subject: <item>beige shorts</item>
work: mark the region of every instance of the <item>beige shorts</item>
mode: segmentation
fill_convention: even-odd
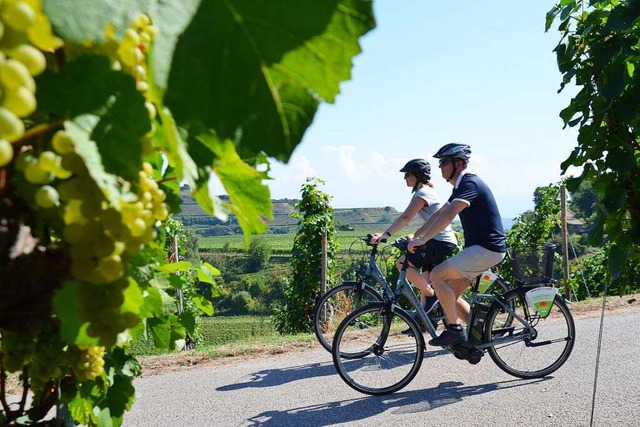
[[[470,280],[474,280],[477,276],[486,270],[500,263],[505,258],[505,253],[491,251],[479,245],[475,245],[463,249],[462,251],[442,263],[441,265],[451,267],[461,273],[462,275]]]

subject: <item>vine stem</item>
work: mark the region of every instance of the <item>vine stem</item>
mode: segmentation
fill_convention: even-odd
[[[29,389],[28,374],[28,368],[26,364],[24,367],[23,365],[23,391],[19,407],[18,413],[21,414],[24,412],[25,404],[26,406],[27,397]]]
[[[6,400],[5,390],[6,380],[6,373],[4,367],[2,363],[2,355],[0,355],[0,400],[3,409],[6,414],[9,415],[10,409]]]

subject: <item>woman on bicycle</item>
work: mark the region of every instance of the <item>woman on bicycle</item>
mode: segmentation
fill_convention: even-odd
[[[412,197],[408,206],[383,233],[374,234],[371,242],[376,243],[383,239],[389,238],[396,232],[402,230],[418,213],[425,223],[441,206],[441,202],[433,188],[431,181],[431,170],[430,165],[425,159],[412,159],[399,171],[404,173],[404,178],[407,186],[412,188]],[[457,246],[457,240],[451,227],[447,226],[434,238],[414,252],[406,255],[410,265],[407,271],[407,279],[420,290],[422,296],[421,301],[428,312],[437,300],[433,289],[429,284],[429,273],[436,266],[452,255]],[[399,270],[404,260],[404,255],[396,262]]]

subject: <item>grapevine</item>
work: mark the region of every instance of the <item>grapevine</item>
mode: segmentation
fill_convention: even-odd
[[[19,202],[20,209],[2,219],[12,230],[11,258],[23,261],[23,267],[36,265],[41,270],[40,279],[48,272],[57,272],[46,283],[49,290],[26,295],[17,290],[22,284],[19,276],[26,270],[14,262],[5,262],[3,269],[10,281],[1,291],[13,297],[6,299],[7,303],[39,301],[37,313],[26,313],[20,322],[4,321],[1,325],[0,365],[3,373],[28,371],[28,386],[34,390],[36,398],[49,398],[51,386],[65,380],[67,395],[74,396],[72,389],[87,381],[108,386],[111,380],[105,374],[105,354],[115,348],[121,334],[139,324],[142,316],[138,307],[125,307],[133,295],[141,295],[141,287],[131,277],[130,267],[136,256],[158,238],[157,227],[170,216],[165,192],[154,179],[155,169],[141,157],[135,162],[139,168],[134,180],[117,179],[108,193],[88,162],[86,151],[91,142],[81,138],[70,122],[52,116],[30,117],[36,110],[36,77],[48,69],[53,72],[60,70],[60,65],[53,62],[53,52],[63,47],[62,40],[55,37],[37,1],[6,1],[0,2],[0,19],[4,34],[0,42],[0,166],[5,167],[2,191],[4,208]],[[107,42],[81,49],[70,46],[68,61],[81,52],[109,52],[111,69],[131,76],[131,90],[140,94],[149,122],[156,117],[156,109],[149,97],[147,54],[157,31],[147,15],[139,15],[119,41],[107,27]],[[74,315],[84,326],[84,338],[65,343],[51,295],[64,288],[79,303]],[[90,405],[85,405],[85,413],[76,413],[76,418],[90,425],[97,422]],[[33,243],[33,247],[18,249],[19,230],[27,230],[27,239]],[[139,139],[153,139],[152,126]],[[103,391],[92,398],[95,404],[108,389],[101,387]],[[38,133],[29,134],[36,124],[40,126]]]
[[[180,242],[181,225],[171,217],[180,210],[180,184],[188,183],[194,197],[208,213],[224,219],[230,211],[236,215],[249,245],[250,235],[266,231],[266,221],[272,217],[267,180],[268,155],[286,161],[308,127],[321,99],[334,100],[340,82],[349,77],[350,58],[360,50],[356,39],[374,26],[370,0],[318,0],[325,13],[311,14],[295,0],[278,4],[256,3],[250,12],[238,2],[207,1],[197,8],[185,7],[180,0],[149,2],[94,0],[89,4],[81,0],[0,0],[0,409],[0,425],[42,425],[53,404],[62,406],[77,424],[121,426],[135,396],[133,380],[141,368],[127,347],[143,334],[152,337],[157,348],[167,351],[178,350],[197,337],[198,315],[213,315],[213,304],[196,290],[208,283],[214,296],[216,268],[197,259],[182,261],[171,246]],[[9,405],[5,388],[7,375],[19,377],[24,389],[17,405]],[[214,173],[229,192],[228,200],[212,194],[207,184]],[[280,35],[289,33],[293,38],[284,41]],[[309,21],[311,30],[298,25]]]

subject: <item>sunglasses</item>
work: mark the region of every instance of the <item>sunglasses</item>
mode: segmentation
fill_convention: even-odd
[[[441,168],[447,165],[448,163],[453,162],[453,161],[454,160],[446,158],[448,159],[440,159],[439,162],[439,167]]]
[[[407,179],[410,175],[411,177],[411,173],[405,173],[404,175],[404,179]]]

